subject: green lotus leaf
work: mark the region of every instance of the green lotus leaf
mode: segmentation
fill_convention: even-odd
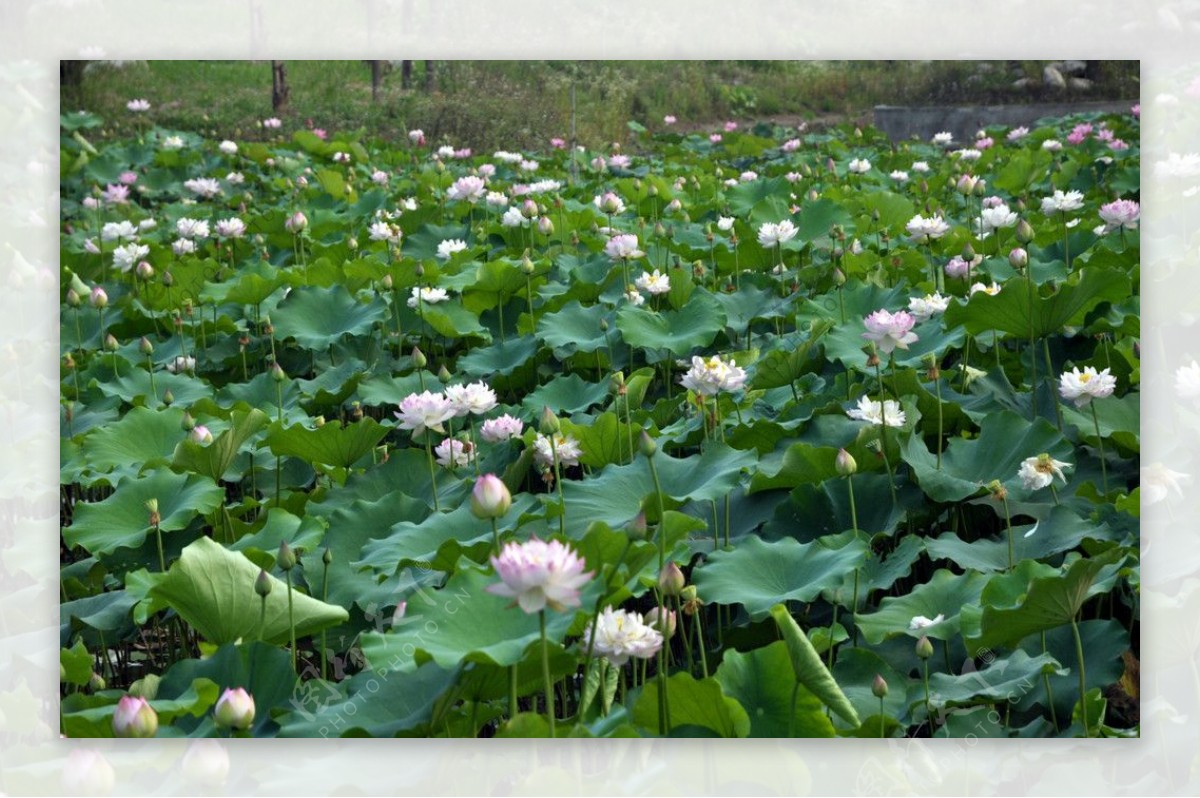
[[[887,596],[880,601],[878,610],[872,613],[860,612],[856,618],[857,627],[869,644],[877,645],[883,641],[901,635],[917,636],[922,635],[939,640],[950,640],[958,635],[960,614],[965,605],[977,603],[988,580],[987,576],[976,572],[956,574],[948,570],[942,569],[935,572],[929,581],[917,586],[904,596]],[[933,621],[939,615],[944,615],[943,620],[914,632],[909,626],[918,615]]]
[[[795,704],[792,699],[793,691],[797,686],[786,644],[781,640],[746,653],[727,651],[714,676],[726,694],[735,699],[745,709],[750,720],[749,737],[833,737],[834,730],[824,710],[822,702],[801,685],[797,690]]]
[[[215,644],[258,639],[281,645],[290,639],[288,587],[283,581],[270,575],[272,589],[267,598],[265,619],[260,624],[261,602],[255,591],[255,581],[261,569],[242,554],[229,551],[208,537],[202,537],[184,548],[181,558],[170,566],[167,577],[150,592],[165,601],[206,640]],[[296,636],[301,638],[348,619],[345,609],[326,604],[293,589],[292,598]]]
[[[725,314],[719,302],[706,291],[698,288],[689,302],[682,310],[659,313],[646,306],[640,307],[625,305],[617,311],[616,325],[625,341],[631,346],[647,349],[661,349],[678,356],[689,355],[694,349],[710,345],[726,324]]]
[[[315,429],[311,429],[301,424],[285,427],[276,422],[270,426],[265,440],[272,452],[278,456],[288,456],[297,457],[311,464],[334,466],[348,469],[361,460],[388,434],[389,430],[370,417],[344,425],[337,422],[329,422]]]
[[[389,315],[386,304],[377,298],[367,303],[358,302],[341,284],[328,288],[298,286],[281,302],[271,317],[277,339],[293,338],[301,347],[323,351],[345,335],[364,335]]]
[[[666,681],[670,710],[669,727],[664,733],[668,735],[681,727],[699,727],[710,731],[720,737],[737,738],[749,736],[752,725],[747,712],[736,699],[724,693],[721,683],[713,678],[698,680],[687,673],[679,672],[670,676]],[[659,680],[650,680],[643,689],[632,711],[634,723],[657,734],[664,734],[659,717]]]
[[[858,726],[860,722],[856,711],[809,641],[783,604],[775,604],[769,612],[774,620],[786,646],[796,680],[805,687],[842,719],[853,726]]]

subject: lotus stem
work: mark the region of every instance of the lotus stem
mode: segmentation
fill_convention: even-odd
[[[1108,495],[1108,489],[1107,471],[1103,439],[1101,433],[1095,401],[1089,403],[1091,407],[1091,411],[1095,428],[1099,450],[1101,468],[1102,472],[1102,484],[1104,496]]]
[[[545,611],[543,608],[539,613],[539,619],[541,642],[541,655],[544,686],[544,698],[549,721],[550,737],[556,738],[555,710],[549,664],[549,650],[546,632]]]

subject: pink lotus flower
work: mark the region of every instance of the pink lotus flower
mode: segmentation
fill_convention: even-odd
[[[282,124],[281,120],[278,118],[273,117],[262,120],[262,127],[266,129],[277,129],[281,128]]]
[[[675,124],[677,120],[675,116],[668,114],[663,117],[663,123],[668,126]]]
[[[311,132],[321,140],[325,140],[327,137],[327,133],[324,129],[320,128],[313,128]]]
[[[137,172],[129,171],[128,170],[121,173],[118,178],[120,183],[124,185],[133,185],[138,179]]]
[[[564,139],[558,137],[550,138],[550,146],[555,149],[566,149],[566,143]]]
[[[497,418],[488,420],[483,423],[480,433],[483,440],[493,443],[520,437],[524,428],[524,424],[521,420],[510,415],[506,414]]]
[[[724,123],[724,130],[727,132],[732,132],[738,129],[738,123],[731,120]]]
[[[497,406],[497,398],[495,392],[482,381],[463,385],[448,385],[445,389],[445,394],[455,409],[455,416],[462,417],[470,414],[483,415]]]
[[[1140,113],[1141,109],[1140,107],[1140,103],[1136,103],[1138,104],[1133,105],[1130,110],[1132,115],[1136,118],[1140,120]]]
[[[909,344],[918,340],[918,336],[911,331],[916,321],[906,310],[893,314],[885,309],[880,309],[867,316],[864,321],[867,331],[861,336],[875,343],[881,353],[888,354],[897,348],[907,349]]]
[[[991,137],[986,137],[977,138],[974,144],[975,149],[982,151],[988,149],[994,145],[994,139]]]
[[[515,604],[528,614],[542,612],[547,606],[557,611],[580,606],[580,589],[593,577],[593,572],[585,572],[586,563],[572,549],[558,541],[545,542],[535,537],[525,543],[509,542],[497,556],[491,556],[491,562],[502,582],[486,587],[487,592],[515,600]]]
[[[1072,131],[1067,137],[1068,143],[1075,145],[1082,143],[1093,131],[1093,125],[1086,123],[1082,123],[1074,127]]]
[[[1140,217],[1140,206],[1135,200],[1120,199],[1104,205],[1099,210],[1100,217],[1106,224],[1106,231],[1120,228],[1131,230],[1137,229],[1137,225]]]
[[[470,464],[473,448],[470,443],[452,438],[447,438],[438,444],[433,450],[438,464],[444,468],[457,467],[464,467]]]
[[[102,195],[104,202],[111,204],[126,204],[129,200],[129,190],[128,186],[119,184],[108,184]]]
[[[149,111],[151,107],[151,105],[149,101],[143,98],[129,100],[126,104],[127,109],[133,112],[138,113]]]
[[[710,143],[717,143],[721,142],[723,138],[720,133],[714,133],[709,136]]]
[[[411,430],[415,436],[429,429],[443,433],[442,424],[454,416],[455,411],[452,403],[444,394],[426,391],[419,394],[414,393],[405,397],[400,404],[400,411],[396,413],[401,428]]]
[[[798,137],[785,141],[781,147],[781,150],[788,153],[793,152],[799,149],[801,145],[801,141]]]
[[[486,186],[482,178],[474,176],[464,176],[455,181],[453,185],[447,190],[446,195],[449,199],[469,202],[473,204],[485,196]]]
[[[640,250],[637,236],[633,234],[619,234],[611,238],[606,244],[605,251],[613,260],[628,260],[642,257],[645,253]]]

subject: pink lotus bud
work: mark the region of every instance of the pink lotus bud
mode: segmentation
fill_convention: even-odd
[[[675,611],[671,610],[664,610],[665,624],[659,619],[659,607],[653,607],[645,616],[645,623],[663,634],[664,638],[669,639],[673,637],[676,631],[677,625],[677,615]]]
[[[298,211],[288,218],[285,222],[285,229],[289,232],[294,233],[298,233],[302,231],[306,228],[308,221],[305,215],[302,212]]]
[[[876,674],[873,681],[871,689],[873,695],[878,698],[883,698],[887,696],[889,691],[887,683],[880,674]]]
[[[249,728],[253,721],[255,714],[255,706],[253,698],[248,694],[244,688],[227,688],[218,701],[214,711],[214,720],[219,727],[241,730]]]
[[[202,425],[197,425],[191,430],[190,435],[191,440],[201,445],[209,445],[213,440],[213,436],[206,426]]]
[[[1025,249],[1017,247],[1011,250],[1008,257],[1010,265],[1016,269],[1023,269],[1028,263],[1028,255]]]
[[[658,581],[659,588],[665,595],[672,596],[678,596],[685,586],[686,580],[684,575],[678,565],[674,561],[669,561],[664,566],[660,574]]]
[[[158,728],[158,720],[156,712],[145,698],[126,695],[121,698],[113,715],[112,724],[114,733],[119,737],[146,738],[154,737]]]
[[[512,501],[511,493],[504,482],[493,474],[485,474],[477,479],[470,498],[470,507],[473,514],[478,518],[485,519],[493,519],[502,517],[510,508]]]
[[[835,467],[839,475],[848,476],[857,472],[857,464],[854,458],[844,449],[840,449],[835,459]]]
[[[101,286],[93,286],[89,299],[90,304],[94,307],[102,309],[107,306],[108,300],[107,294]]]
[[[538,221],[538,231],[545,235],[551,235],[554,231],[554,225],[550,218],[546,216],[541,216]]]
[[[393,613],[391,621],[392,625],[395,626],[405,617],[407,608],[407,601],[402,599],[396,606]]]

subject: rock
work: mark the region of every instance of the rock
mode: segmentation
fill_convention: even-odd
[[[1092,88],[1094,82],[1086,78],[1076,77],[1071,77],[1069,80],[1069,87],[1074,90],[1086,91]]]
[[[1062,73],[1052,65],[1047,65],[1043,71],[1043,82],[1046,86],[1059,89],[1066,88],[1066,82]]]
[[[1021,77],[1011,84],[1014,89],[1023,90],[1027,90],[1033,85],[1033,81],[1027,77]]]
[[[1058,68],[1061,73],[1066,76],[1082,76],[1086,70],[1086,62],[1079,60],[1064,60]]]

